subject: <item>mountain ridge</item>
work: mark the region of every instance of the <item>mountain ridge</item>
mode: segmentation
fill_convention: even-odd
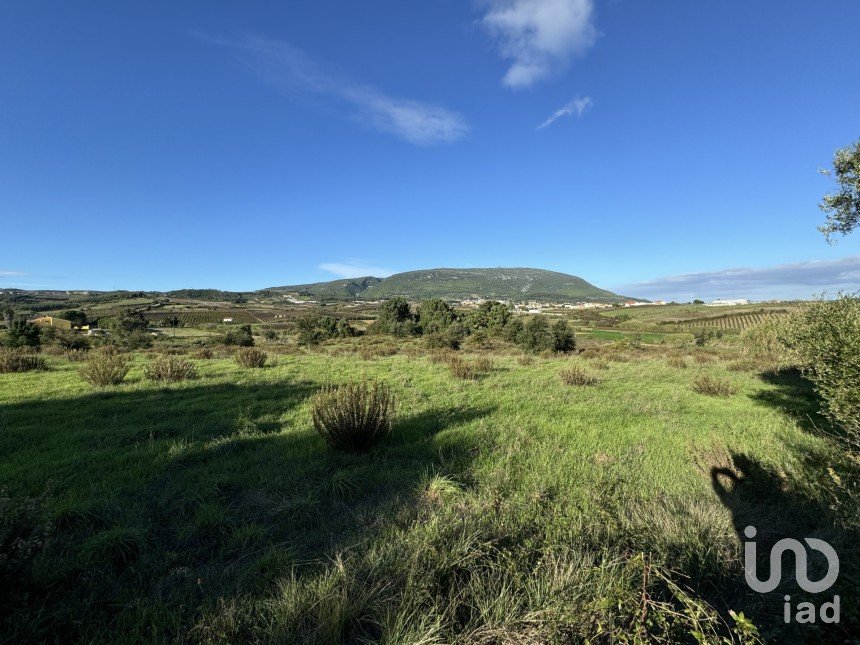
[[[386,278],[365,277],[299,285],[272,287],[265,291],[292,293],[306,297],[371,300],[401,297],[411,300],[420,300],[436,297],[448,300],[461,300],[477,298],[522,301],[528,300],[554,302],[570,301],[618,303],[629,298],[598,287],[577,276],[549,270],[524,267],[466,268],[441,268],[398,272]]]

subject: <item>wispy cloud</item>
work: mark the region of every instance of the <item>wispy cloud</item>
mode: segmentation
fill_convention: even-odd
[[[561,108],[557,110],[547,119],[535,129],[543,129],[549,126],[562,117],[574,116],[579,117],[593,106],[593,102],[591,98],[587,96],[583,98],[577,97]]]
[[[372,266],[360,261],[349,261],[345,262],[325,263],[319,265],[320,269],[346,279],[370,276],[383,278],[392,275],[394,271],[380,267]]]
[[[696,298],[706,299],[723,298],[747,298],[759,300],[778,298],[808,298],[822,292],[853,291],[860,289],[860,255],[837,260],[816,260],[759,268],[736,268],[710,272],[692,273],[666,277],[617,287],[614,291],[644,298],[689,301]]]
[[[513,62],[502,80],[504,85],[516,89],[529,87],[564,67],[574,55],[583,53],[595,43],[598,33],[594,25],[594,9],[593,0],[485,0],[480,4],[487,5],[487,10],[480,22],[497,42],[501,56]]]
[[[466,136],[471,130],[463,116],[444,107],[420,101],[392,96],[370,85],[359,82],[329,66],[313,60],[301,50],[284,41],[248,35],[232,39],[215,38],[206,35],[194,34],[207,42],[238,51],[240,63],[261,80],[286,95],[309,94],[324,98],[339,106],[364,125],[396,137],[413,145],[426,146],[455,142]]]
[[[12,277],[28,275],[26,273],[18,271],[0,270],[0,277]]]

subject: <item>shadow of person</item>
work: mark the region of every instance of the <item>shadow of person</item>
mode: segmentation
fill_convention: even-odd
[[[826,594],[829,601],[835,593],[856,605],[856,584],[858,535],[834,509],[827,491],[814,481],[800,482],[748,455],[732,453],[731,464],[711,467],[712,490],[731,513],[732,522],[739,541],[745,547],[747,543],[755,545],[755,575],[758,580],[770,579],[770,551],[779,540],[791,537],[806,546],[805,538],[823,539],[835,549],[840,559],[840,576]],[[734,589],[736,607],[743,607],[759,626],[771,631],[774,642],[804,641],[843,642],[849,625],[856,625],[857,617],[856,607],[846,611],[841,626],[803,626],[802,631],[796,623],[784,624],[784,594],[790,595],[796,603],[805,600],[821,603],[821,599],[803,591],[797,584],[798,563],[791,555],[782,557],[780,583],[772,593],[755,593],[744,582],[745,575],[741,574]],[[807,553],[807,576],[809,580],[820,580],[828,573],[829,563],[820,551],[804,546]],[[742,548],[740,552],[744,568],[751,567]]]

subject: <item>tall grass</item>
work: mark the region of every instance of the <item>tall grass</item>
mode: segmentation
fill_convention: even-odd
[[[337,386],[328,386],[314,398],[312,410],[313,426],[332,449],[348,452],[365,452],[380,442],[391,430],[394,414],[394,398],[386,384],[378,383],[352,382]]]

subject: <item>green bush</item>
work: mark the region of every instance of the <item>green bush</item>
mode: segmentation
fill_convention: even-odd
[[[457,315],[449,305],[441,299],[436,298],[422,302],[419,306],[417,314],[417,320],[422,334],[438,334],[446,332],[457,320]]]
[[[573,331],[566,320],[560,319],[552,325],[553,341],[554,344],[553,349],[558,352],[572,352],[576,347],[576,342],[575,335]]]
[[[462,328],[458,325],[453,325],[445,330],[427,334],[425,340],[427,347],[431,349],[444,349],[446,348],[455,350],[459,349],[464,335]]]
[[[328,316],[324,316],[312,314],[299,319],[296,324],[298,331],[298,341],[300,345],[314,346],[328,339],[337,338],[353,337],[358,333],[346,320]]]
[[[29,347],[38,348],[41,343],[39,327],[22,319],[15,319],[11,323],[6,333],[3,344],[8,347]]]
[[[371,326],[369,331],[376,333],[384,333],[402,337],[413,335],[419,332],[420,328],[417,323],[406,300],[398,296],[382,303],[379,309],[376,321]]]
[[[338,386],[328,386],[314,398],[312,408],[313,426],[332,449],[348,452],[365,452],[381,441],[391,430],[394,414],[394,398],[386,384],[377,383],[372,384],[353,382]]]
[[[197,374],[196,366],[190,361],[178,356],[162,356],[154,359],[147,364],[144,369],[144,376],[149,380],[163,382],[178,382],[183,380],[196,378]]]
[[[31,351],[24,348],[0,348],[0,373],[12,373],[46,369],[46,364],[44,359]]]
[[[247,324],[239,326],[236,330],[228,330],[221,339],[222,343],[227,346],[252,347],[254,343],[251,326]]]
[[[115,350],[106,348],[100,351],[91,352],[90,356],[78,372],[82,378],[94,387],[100,387],[112,385],[120,385],[129,371],[129,362],[124,354],[118,354]]]
[[[265,366],[268,359],[268,354],[261,350],[251,347],[242,347],[235,352],[235,361],[241,366],[248,368],[261,368]]]
[[[792,315],[781,333],[781,339],[797,358],[804,374],[811,381],[822,398],[824,405],[823,412],[831,419],[844,427],[848,434],[847,438],[852,449],[856,451],[860,446],[860,370],[860,298],[841,295],[836,300],[811,303]]]
[[[545,350],[553,350],[555,343],[555,337],[548,320],[544,315],[535,315],[529,317],[518,337],[518,344],[525,350],[535,353],[539,353]]]

